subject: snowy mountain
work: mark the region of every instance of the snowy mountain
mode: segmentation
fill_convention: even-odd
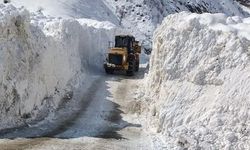
[[[103,1],[99,0],[90,0],[92,1],[86,0],[52,0],[54,1],[48,0],[42,0],[44,1],[36,0],[21,0],[23,1],[17,0],[12,0],[11,3],[18,7],[25,6],[29,11],[34,12],[40,11],[47,15],[55,17],[72,18],[86,18],[93,19],[101,21],[109,21],[113,23],[117,24],[118,22],[117,18],[113,14],[107,7]]]
[[[242,9],[236,1],[232,0],[222,0],[218,1],[210,0],[146,0],[93,0],[69,0],[71,1],[63,0],[53,0],[55,1],[47,0],[40,1],[38,0],[12,0],[12,3],[17,6],[23,6],[27,7],[30,11],[40,11],[44,12],[44,14],[57,17],[74,18],[86,18],[95,19],[101,21],[109,21],[117,25],[121,25],[130,32],[134,34],[141,41],[145,40],[150,42],[154,30],[158,24],[160,24],[164,17],[171,14],[183,11],[188,11],[198,13],[208,12],[212,13],[216,13],[221,12],[233,17],[234,15],[241,16],[248,16],[249,14]]]

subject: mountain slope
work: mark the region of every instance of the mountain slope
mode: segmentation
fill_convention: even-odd
[[[48,0],[41,0],[43,1],[37,0],[21,0],[23,1],[17,0],[12,0],[11,3],[16,6],[24,6],[29,10],[33,12],[40,11],[42,11],[45,15],[49,15],[54,17],[73,18],[86,18],[93,19],[101,21],[109,21],[113,23],[118,24],[118,20],[116,16],[114,16],[110,9],[106,6],[102,0],[90,0],[92,1],[86,0],[52,0],[54,1]]]
[[[198,13],[208,12],[212,13],[216,13],[220,12],[231,16],[235,15],[244,17],[249,15],[240,7],[238,3],[233,0],[222,0],[218,1],[210,0],[147,0],[136,0],[138,1],[130,0],[87,0],[53,0],[55,1],[45,0],[41,1],[37,0],[13,0],[12,3],[17,6],[21,6],[23,5],[33,12],[38,10],[42,11],[47,15],[59,17],[59,16],[69,18],[88,18],[97,20],[102,21],[106,20],[111,22],[117,25],[122,25],[126,29],[136,36],[141,40],[146,40],[151,41],[152,34],[158,24],[162,21],[165,16],[178,12],[184,11],[188,11]]]

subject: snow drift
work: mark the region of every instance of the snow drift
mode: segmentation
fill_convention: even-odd
[[[158,131],[165,135],[166,145],[167,149],[177,149],[181,148],[196,149],[249,149],[250,147],[250,82],[250,23],[249,25],[250,18],[228,17],[222,14],[202,14],[200,15],[182,12],[184,13],[167,16],[161,26],[155,31],[153,43],[153,50],[150,62],[150,69],[148,74],[145,88],[147,99],[152,109],[152,115],[156,117],[156,122],[151,122],[151,125],[156,125]]]
[[[79,88],[86,78],[85,74],[91,71],[100,71],[104,58],[104,54],[108,46],[108,41],[111,41],[116,31],[116,27],[110,23],[87,20],[59,19],[51,18],[47,18],[41,14],[32,15],[26,10],[22,8],[18,9],[10,5],[1,5],[0,6],[0,35],[0,115],[0,122],[1,128],[17,126],[34,119],[41,119],[57,108],[59,104],[71,99],[74,93],[74,89]]]

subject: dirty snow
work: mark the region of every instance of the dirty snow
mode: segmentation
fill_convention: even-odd
[[[249,64],[250,60],[249,53],[250,53],[249,18],[233,17],[228,17],[222,14],[193,14],[184,12],[166,17],[162,24],[155,32],[153,40],[153,51],[150,62],[150,67],[149,72],[146,78],[145,88],[142,89],[144,97],[151,109],[150,115],[152,119],[149,123],[151,129],[164,135],[163,144],[162,146],[168,149],[181,149],[185,148],[192,149],[250,149],[250,124],[249,120],[250,114],[250,78],[249,73],[250,69]]]

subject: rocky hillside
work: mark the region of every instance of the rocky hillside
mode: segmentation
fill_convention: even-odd
[[[239,3],[250,8],[250,1],[248,0],[237,0]]]
[[[150,41],[154,30],[155,30],[156,26],[162,22],[163,18],[170,14],[178,13],[179,12],[186,11],[196,13],[224,13],[229,16],[233,16],[237,15],[243,17],[250,15],[242,9],[236,1],[232,0],[216,0],[218,1],[210,0],[139,0],[135,1],[131,0],[104,0],[113,13],[117,16],[120,21],[120,24],[133,33],[138,36],[139,39],[143,40],[148,39],[146,40]]]

